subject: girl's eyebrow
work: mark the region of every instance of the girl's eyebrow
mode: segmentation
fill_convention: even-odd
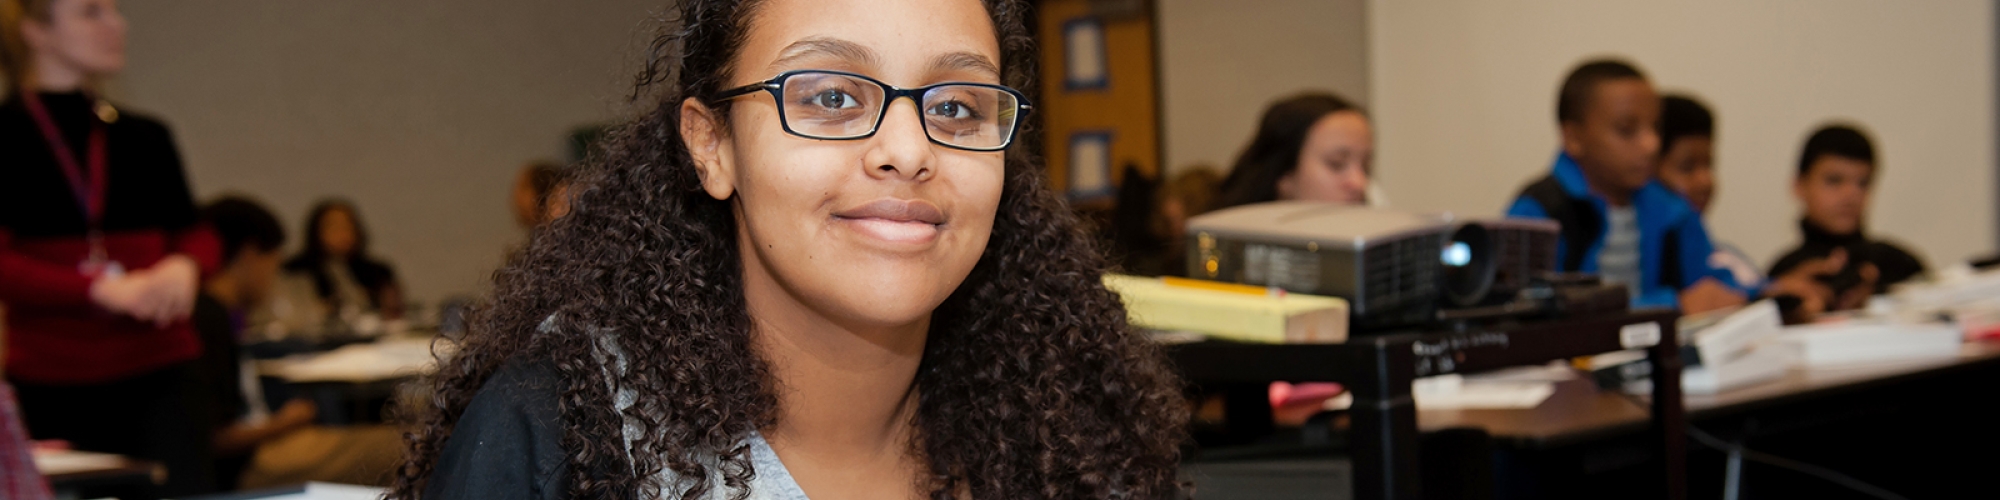
[[[829,57],[867,67],[879,67],[880,56],[870,48],[854,42],[831,37],[815,36],[794,42],[781,51],[771,65],[772,70],[789,68],[800,60],[818,57]],[[943,54],[932,58],[929,70],[935,73],[959,71],[971,71],[998,78],[1000,74],[998,66],[987,56],[975,53],[959,51]]]
[[[818,56],[831,57],[871,67],[877,66],[880,58],[873,50],[854,42],[828,37],[810,37],[793,43],[780,52],[778,57],[771,65],[772,69],[784,68],[802,59]]]
[[[1000,77],[1000,72],[996,64],[984,55],[968,52],[951,52],[934,58],[931,65],[931,71],[939,73],[958,71],[972,71],[996,78]]]

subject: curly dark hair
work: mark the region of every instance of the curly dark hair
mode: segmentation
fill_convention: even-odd
[[[693,478],[709,477],[708,456],[730,488],[747,485],[755,472],[740,439],[774,424],[778,401],[771,369],[754,350],[731,206],[706,195],[679,132],[679,104],[684,96],[709,96],[725,83],[756,8],[756,0],[681,1],[677,27],[655,41],[635,99],[650,91],[657,100],[648,113],[617,129],[576,173],[573,210],[553,223],[495,275],[496,284],[455,353],[441,359],[389,497],[413,500],[420,495],[457,420],[484,382],[504,364],[524,360],[548,363],[559,376],[565,452],[570,456],[570,494],[576,498],[651,498],[662,488],[656,476],[662,469]],[[1175,477],[1188,415],[1180,386],[1157,347],[1128,325],[1122,303],[1100,282],[1105,263],[1073,214],[1045,186],[1041,170],[1018,147],[1005,153],[1006,173],[992,236],[967,280],[935,310],[915,383],[918,405],[911,454],[928,464],[930,498],[1171,498],[1180,487]],[[985,0],[1001,44],[1004,83],[1032,90],[1035,52],[1025,28],[1028,5],[1018,0]],[[619,332],[614,341],[632,363],[622,377],[606,380],[605,358],[592,330]],[[621,416],[612,405],[618,389],[644,395]],[[625,416],[643,423],[628,452],[620,437]],[[694,480],[680,496],[705,499],[712,485]],[[553,316],[552,328],[537,327]]]

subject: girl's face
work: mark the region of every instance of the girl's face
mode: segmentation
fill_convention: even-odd
[[[779,106],[770,93],[758,92],[733,99],[724,124],[714,119],[713,110],[694,98],[683,101],[683,132],[710,196],[734,202],[747,294],[769,293],[850,329],[892,328],[926,324],[932,311],[955,290],[978,261],[988,241],[1003,185],[1003,153],[956,150],[928,141],[918,103],[909,98],[891,101],[874,136],[856,140],[816,140],[787,133],[781,126]],[[946,82],[1000,83],[998,42],[989,15],[978,0],[773,0],[758,9],[723,89],[752,84],[793,70],[832,70],[864,75],[897,87],[911,88]],[[811,105],[835,108],[856,103],[849,94],[819,92],[798,103],[787,97],[787,108]]]
[[[121,71],[125,64],[126,22],[118,10],[116,0],[54,0],[50,6],[49,22],[45,23],[32,19],[24,22],[23,33],[39,65],[55,64],[90,77],[106,77]]]
[[[1373,153],[1372,131],[1364,114],[1352,110],[1330,113],[1320,118],[1309,130],[1294,169],[1278,181],[1279,199],[1319,201],[1353,205],[1364,204],[1370,179],[1368,173]]]
[[[324,252],[331,257],[348,257],[353,253],[358,239],[358,232],[352,216],[348,211],[341,209],[333,209],[325,212],[320,218],[317,230]]]

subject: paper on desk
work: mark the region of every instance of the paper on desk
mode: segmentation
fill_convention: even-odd
[[[1556,382],[1575,377],[1574,372],[1566,368],[1550,366],[1546,367],[1530,367],[1468,377],[1452,374],[1421,378],[1414,382],[1412,390],[1416,405],[1421,410],[1490,409],[1533,409],[1554,394]]]
[[[364,382],[425,373],[433,369],[435,361],[429,339],[386,339],[370,343],[349,345],[321,354],[282,363],[276,375],[293,382],[323,382],[327,381]]]
[[[44,475],[53,475],[114,469],[121,467],[125,464],[125,459],[118,455],[71,450],[34,449],[31,454],[37,469]]]
[[[265,498],[265,500],[376,500],[382,498],[387,491],[382,488],[332,483],[308,482],[302,492]]]

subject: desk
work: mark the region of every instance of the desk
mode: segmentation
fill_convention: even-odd
[[[216,494],[189,498],[185,500],[375,500],[383,497],[386,492],[383,488],[332,483],[312,482],[294,486]]]
[[[1473,327],[1454,332],[1397,334],[1361,337],[1342,344],[1248,344],[1210,341],[1170,347],[1169,351],[1183,376],[1198,385],[1248,387],[1230,392],[1249,395],[1249,404],[1232,404],[1225,419],[1269,427],[1270,409],[1258,389],[1272,380],[1344,382],[1354,397],[1349,435],[1355,499],[1418,499],[1423,482],[1418,476],[1418,418],[1410,385],[1418,377],[1520,366],[1647,345],[1659,401],[1679,403],[1679,353],[1673,311],[1642,311],[1547,322]],[[1684,423],[1680,404],[1653,403],[1650,428],[1657,432],[1651,443],[1664,466],[1654,482],[1664,497],[1683,498]]]
[[[165,479],[165,468],[159,463],[110,454],[63,450],[34,450],[33,457],[36,467],[49,482],[56,498],[79,498],[86,495],[94,497],[105,493],[162,484]]]
[[[1752,448],[1828,467],[1914,498],[1927,498],[1914,492],[1932,489],[1948,494],[1969,483],[1951,481],[1957,474],[1968,480],[2000,467],[1988,451],[2000,445],[2000,432],[1990,430],[1992,410],[1980,408],[2000,381],[2000,343],[1984,342],[1964,344],[1957,356],[1792,370],[1780,379],[1712,394],[1685,395],[1684,405],[1689,423],[1725,438],[1747,442]],[[1546,487],[1573,482],[1592,453],[1600,457],[1642,441],[1650,416],[1629,397],[1600,389],[1584,378],[1561,383],[1553,396],[1532,410],[1419,411],[1419,427],[1426,432],[1457,428],[1484,428],[1503,452],[1531,458]],[[1695,498],[1711,497],[1721,490],[1720,453],[1702,452],[1688,467]],[[1949,460],[1922,450],[1944,451],[1973,449],[1971,462]],[[1825,482],[1801,477],[1807,487],[1827,488]],[[1533,496],[1569,496],[1544,490]],[[1815,497],[1788,489],[1785,496]],[[1903,439],[1910,432],[1924,437]],[[1962,427],[1979,431],[1962,433]]]
[[[259,376],[280,380],[298,396],[309,398],[322,409],[320,424],[335,425],[380,421],[375,403],[393,400],[403,383],[435,370],[432,337],[398,337],[345,345],[325,352],[256,361]],[[434,345],[439,349],[451,349],[451,343]]]
[[[1963,345],[1956,357],[1901,360],[1790,371],[1781,379],[1709,395],[1687,395],[1685,402],[1691,418],[1708,419],[1879,387],[1923,381],[1927,379],[1965,374],[1972,375],[1980,371],[2000,368],[2000,342],[1976,342]]]

